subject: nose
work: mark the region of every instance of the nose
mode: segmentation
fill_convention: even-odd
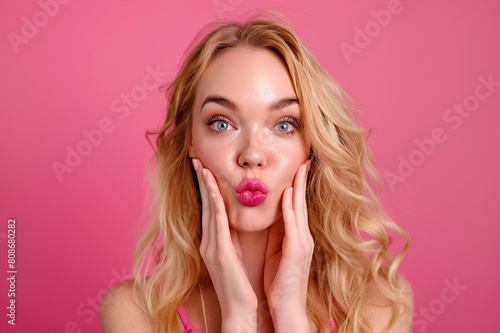
[[[252,169],[265,167],[267,163],[267,149],[266,144],[263,139],[259,133],[250,133],[245,135],[243,139],[239,150],[238,159],[238,165],[245,168],[250,168]]]

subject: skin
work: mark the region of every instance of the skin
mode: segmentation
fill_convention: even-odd
[[[317,328],[306,315],[306,298],[308,291],[313,301],[318,300],[318,294],[308,277],[313,250],[313,241],[308,227],[305,195],[308,166],[307,159],[308,148],[304,146],[299,125],[291,136],[279,132],[284,129],[289,132],[293,126],[286,128],[284,116],[300,120],[300,106],[293,103],[279,110],[271,111],[269,106],[281,98],[297,98],[284,63],[270,51],[246,47],[238,47],[224,51],[213,59],[202,76],[197,88],[193,113],[192,139],[189,150],[198,179],[202,198],[202,237],[200,252],[205,264],[202,268],[203,291],[207,314],[209,332],[317,332]],[[105,333],[152,332],[147,317],[135,302],[131,280],[125,280],[110,290],[101,301],[101,322]],[[236,200],[235,188],[245,177],[261,179],[270,189],[265,203],[255,207],[245,207]],[[391,317],[390,308],[378,306],[385,303],[385,297],[372,287],[365,315],[374,332],[382,332]],[[402,296],[411,307],[410,311],[402,315],[392,332],[411,332],[413,312],[413,295],[411,286],[405,278],[398,274]],[[199,291],[194,290],[183,302],[194,327],[205,330]],[[204,99],[211,95],[217,95],[231,101],[238,107],[239,112],[210,101],[202,107]],[[206,120],[215,115],[223,116],[210,124]],[[325,323],[330,319],[325,315]],[[179,321],[179,329],[184,325]]]
[[[193,114],[192,142],[189,151],[190,157],[199,159],[214,175],[222,195],[231,227],[239,231],[246,232],[262,231],[278,220],[282,214],[280,202],[284,188],[291,186],[299,166],[308,160],[300,129],[294,130],[294,125],[281,118],[288,117],[300,120],[300,110],[297,102],[278,110],[271,112],[270,107],[274,101],[284,98],[297,98],[285,66],[277,56],[266,50],[243,47],[228,50],[213,59],[200,81],[197,89]],[[236,200],[235,188],[246,177],[252,178],[257,177],[266,183],[270,191],[265,202],[257,207],[245,207]],[[201,107],[206,97],[216,95],[234,102],[239,110],[232,110],[214,102],[208,102]],[[221,115],[210,125],[204,123],[216,115]],[[290,126],[287,131],[279,131],[280,125]],[[225,131],[217,130],[217,126],[226,127]]]
[[[193,112],[192,138],[189,153],[198,176],[202,198],[202,227],[203,233],[200,252],[211,278],[222,312],[222,331],[230,331],[242,323],[255,331],[287,331],[300,328],[301,333],[310,331],[310,325],[305,311],[309,270],[314,245],[308,226],[305,199],[306,180],[309,164],[301,132],[300,109],[287,69],[281,59],[268,50],[243,47],[237,47],[223,52],[212,60],[198,84]],[[263,204],[253,207],[244,206],[237,199],[236,186],[245,178],[259,178],[268,186],[269,192]],[[263,302],[269,305],[270,317],[256,316],[257,308]],[[232,106],[214,101],[205,102],[210,95],[230,101]],[[278,100],[290,101],[272,109]]]

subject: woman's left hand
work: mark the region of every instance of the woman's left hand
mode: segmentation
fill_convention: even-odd
[[[276,331],[293,331],[308,332],[310,328],[306,312],[306,305],[309,274],[314,248],[314,242],[308,224],[308,218],[306,202],[306,194],[307,176],[310,165],[310,160],[299,168],[295,176],[293,187],[285,189],[282,199],[283,218],[272,225],[269,230],[264,271],[264,287],[269,307]]]

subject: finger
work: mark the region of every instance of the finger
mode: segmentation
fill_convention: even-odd
[[[305,222],[306,217],[307,213],[306,214],[305,197],[306,180],[307,174],[307,168],[306,164],[302,164],[297,171],[294,181],[293,202],[293,209],[296,216],[298,220],[297,223],[304,224],[300,222]],[[301,225],[301,231],[304,231]]]
[[[207,223],[208,225],[206,231],[208,236],[207,240],[209,240],[208,245],[208,249],[213,253],[217,250],[216,238],[216,234],[217,234],[215,222],[215,207],[213,199],[212,194],[208,188],[208,183],[204,183],[207,188],[207,194],[208,198],[207,199],[209,208],[208,213],[209,218]],[[203,169],[202,172],[205,182],[206,182],[207,178],[207,169]]]
[[[211,222],[215,225],[213,229],[215,232],[214,238],[216,241],[218,246],[221,246],[225,250],[230,250],[234,251],[234,247],[232,245],[231,237],[229,229],[228,220],[223,200],[219,193],[212,193],[212,200],[214,208],[214,221]]]
[[[295,178],[293,182],[293,209],[296,214],[299,214],[304,206],[304,194],[303,190],[305,181],[306,165],[302,163],[299,168],[295,174]]]
[[[284,232],[283,249],[287,245],[293,246],[293,244],[297,244],[295,240],[297,239],[298,228],[297,227],[296,216],[293,210],[293,204],[292,200],[294,189],[292,188],[287,188],[284,192],[283,197],[282,204],[283,214],[284,228]]]
[[[309,160],[299,168],[300,176],[298,175],[296,180],[297,184],[294,190],[294,210],[297,221],[299,233],[301,239],[304,245],[305,244],[311,243],[312,237],[309,227],[308,220],[307,203],[306,199],[307,183],[307,179],[311,161]]]
[[[305,218],[305,225],[308,229],[308,220],[307,201],[307,182],[308,176],[310,169],[311,162],[312,161],[308,160],[305,165],[304,179],[303,184],[303,188],[302,192],[303,196],[303,206],[302,206],[304,218]]]
[[[205,179],[208,193],[210,194],[211,212],[212,217],[210,223],[211,236],[216,242],[216,246],[222,245],[227,251],[228,247],[231,251],[230,243],[231,245],[231,239],[229,228],[227,215],[223,199],[220,193],[220,190],[216,180],[212,172],[205,168]]]
[[[207,193],[215,193],[220,194],[220,190],[214,175],[213,174],[210,170],[205,168],[204,170],[205,176],[205,180],[207,191]]]
[[[202,171],[204,169],[202,163],[197,159],[192,159],[192,163],[195,170],[200,190],[200,192],[202,196],[202,204],[207,202],[207,194],[205,182],[203,178]]]
[[[205,170],[202,164],[199,160],[193,158],[192,162],[195,169],[202,199],[202,208],[208,208],[209,199],[209,195],[206,184],[205,178],[203,175]]]
[[[282,203],[283,217],[285,225],[289,224],[295,220],[295,216],[293,206],[293,195],[294,189],[293,187],[289,187],[287,188],[286,188],[283,194]]]
[[[307,200],[307,181],[310,170],[311,164],[311,160],[308,160],[306,164],[306,174],[304,180],[304,191],[303,189],[304,197],[304,202],[303,206],[305,219],[305,226],[307,230],[307,234],[308,234],[310,240],[312,240],[312,236],[310,230],[308,220]]]
[[[210,217],[210,202],[209,197],[204,178],[202,174],[203,170],[203,166],[201,162],[196,159],[192,159],[193,166],[195,169],[197,177],[201,195],[202,201],[202,242],[200,249],[205,247],[210,241],[209,223]]]
[[[304,207],[306,208],[306,212],[307,213],[306,201],[307,182],[308,175],[309,175],[311,164],[311,160],[308,160],[306,163],[306,172],[304,184]]]

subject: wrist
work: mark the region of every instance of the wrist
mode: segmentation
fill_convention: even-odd
[[[251,332],[257,332],[257,311],[243,311],[241,312],[233,313],[230,315],[226,316],[223,314],[222,326],[221,328],[223,333],[245,332],[253,333]]]
[[[309,319],[304,308],[304,310],[298,311],[300,310],[294,311],[271,311],[271,315],[276,333],[287,332],[310,332],[310,328],[311,330]]]

